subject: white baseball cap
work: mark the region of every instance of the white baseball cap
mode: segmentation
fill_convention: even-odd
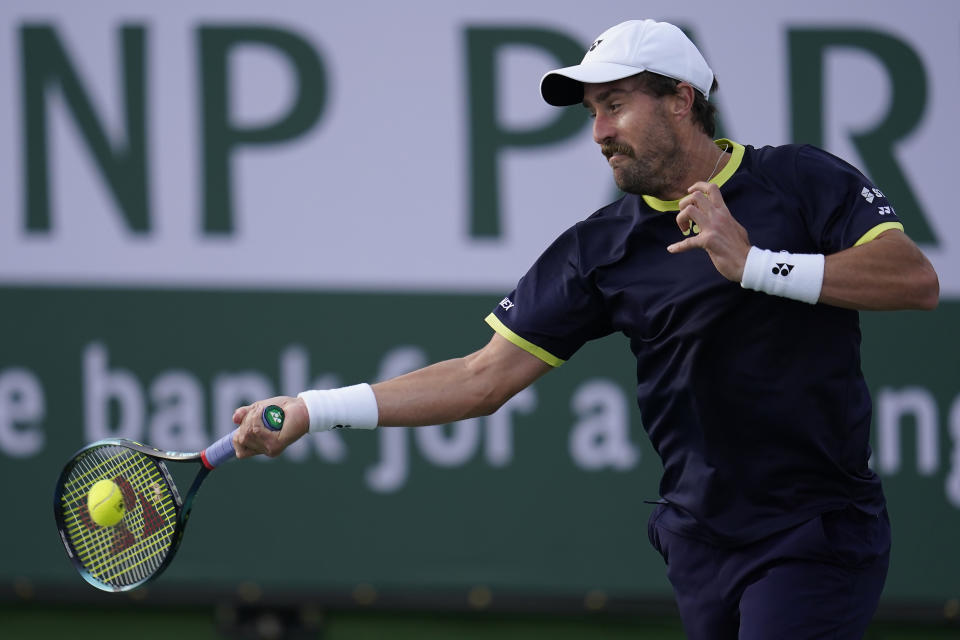
[[[614,81],[647,71],[689,83],[708,98],[714,78],[714,74],[697,48],[678,27],[668,23],[646,19],[626,21],[610,28],[599,36],[589,49],[580,64],[551,71],[543,76],[540,86],[542,95],[547,103],[557,106],[566,106],[583,102],[583,83],[602,83]]]

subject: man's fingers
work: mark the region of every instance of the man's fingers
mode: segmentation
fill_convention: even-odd
[[[241,435],[239,431],[234,433],[232,443],[238,459],[243,459],[254,455],[241,441]]]
[[[676,223],[680,230],[685,234],[687,233],[692,225],[696,224],[696,220],[692,216],[699,211],[694,206],[684,205],[681,201],[680,205],[681,209],[676,218]]]
[[[695,190],[685,196],[677,203],[680,209],[691,206],[706,210],[708,205],[717,206],[722,203],[722,200],[715,200],[710,193],[699,190]],[[717,194],[719,197],[719,190]]]
[[[679,200],[678,205],[680,211],[676,217],[676,222],[682,233],[689,234],[691,226],[697,225],[697,221],[711,226],[715,216],[721,213],[720,209],[724,204],[718,187],[712,183],[698,182],[690,187],[688,195]]]
[[[691,194],[698,192],[706,194],[711,200],[714,195],[720,195],[719,187],[715,183],[699,181],[690,186],[687,191]]]
[[[254,411],[258,405],[252,405],[241,409],[246,409],[242,422],[244,422],[236,432],[233,441],[235,451],[240,459],[262,454],[272,457],[279,455],[289,443],[282,440],[282,431],[274,431],[266,429],[259,421],[259,413]]]
[[[695,193],[701,193],[699,192],[692,192],[678,201],[678,206],[681,211],[686,208],[690,206],[696,206],[696,198]]]
[[[233,438],[233,444],[238,458],[245,458],[263,454],[272,457],[278,456],[291,444],[305,433],[308,427],[308,418],[305,407],[297,406],[298,399],[282,396],[278,396],[234,409],[233,421],[239,426]],[[285,424],[283,429],[278,431],[270,430],[263,425],[261,417],[263,409],[270,405],[277,405],[289,410],[287,417],[294,416],[293,424]]]
[[[674,254],[683,252],[700,247],[699,236],[694,236],[681,241],[667,246],[667,251]]]
[[[697,224],[696,220],[693,216],[695,215],[699,217],[705,215],[703,210],[699,208],[695,205],[695,195],[705,199],[704,194],[698,193],[686,197],[680,201],[681,210],[676,217],[677,224],[683,234],[688,235]],[[667,248],[668,252],[673,253],[679,253],[703,246],[700,236],[695,234],[679,242],[671,244]],[[687,200],[687,204],[683,203]]]
[[[248,448],[242,447],[235,447],[235,450],[237,459],[244,459],[252,457],[258,454],[252,450]]]
[[[233,414],[232,419],[234,424],[240,425],[251,407],[249,406],[244,406],[236,409]]]

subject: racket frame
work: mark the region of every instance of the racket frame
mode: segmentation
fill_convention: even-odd
[[[73,455],[63,468],[54,489],[53,504],[54,515],[59,535],[69,558],[84,580],[100,590],[111,592],[124,592],[137,588],[159,577],[169,565],[179,548],[192,508],[193,501],[202,483],[212,470],[235,457],[232,441],[235,431],[222,437],[202,451],[188,453],[162,450],[129,439],[119,438],[102,439],[84,446]],[[171,490],[176,512],[176,520],[168,551],[162,562],[151,574],[136,582],[121,586],[108,584],[96,578],[80,560],[79,555],[70,542],[63,514],[62,500],[65,481],[77,463],[80,456],[86,451],[103,446],[116,446],[128,448],[145,455],[157,466]],[[200,462],[200,468],[185,496],[181,499],[180,492],[164,461],[185,463]],[[276,405],[263,406],[260,416],[262,426],[271,431],[281,431],[285,418],[283,408]]]
[[[59,536],[72,563],[86,582],[103,591],[122,592],[137,588],[159,577],[170,564],[178,549],[192,508],[193,501],[203,481],[212,469],[204,465],[200,452],[185,453],[181,452],[164,451],[132,440],[120,438],[107,438],[88,444],[77,451],[70,459],[61,472],[54,490],[53,505],[54,514]],[[170,488],[176,510],[176,520],[169,547],[162,562],[151,574],[140,580],[126,585],[113,585],[102,581],[94,576],[80,559],[78,553],[71,544],[64,515],[62,500],[65,481],[75,466],[80,456],[90,450],[106,446],[114,446],[127,448],[145,455],[155,464]],[[164,461],[184,463],[196,462],[200,464],[200,468],[185,496],[181,497],[180,491]]]

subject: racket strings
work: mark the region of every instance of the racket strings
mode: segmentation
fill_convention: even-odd
[[[76,461],[64,483],[61,505],[68,536],[80,562],[95,579],[114,587],[123,587],[145,580],[161,566],[172,544],[176,526],[177,506],[172,490],[156,462],[147,456],[125,447],[109,445],[92,449]],[[93,522],[87,507],[87,493],[92,485],[100,479],[109,479],[117,484],[123,495],[126,512],[121,522],[113,527],[100,527]]]

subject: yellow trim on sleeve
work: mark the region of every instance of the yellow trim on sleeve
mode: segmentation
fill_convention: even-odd
[[[515,345],[528,352],[552,367],[560,367],[565,361],[556,357],[540,347],[519,336],[507,327],[492,312],[484,320],[500,335]]]
[[[714,141],[718,148],[722,149],[729,146],[731,153],[731,157],[721,171],[710,179],[711,182],[721,186],[732,177],[742,162],[745,151],[744,146],[736,142],[725,138],[721,138]],[[641,196],[648,206],[657,211],[665,212],[674,211],[679,211],[678,200],[666,201],[647,195]]]
[[[904,231],[903,223],[897,222],[885,222],[873,227],[857,240],[854,246],[859,246],[872,241],[879,235],[885,231],[893,229]]]

